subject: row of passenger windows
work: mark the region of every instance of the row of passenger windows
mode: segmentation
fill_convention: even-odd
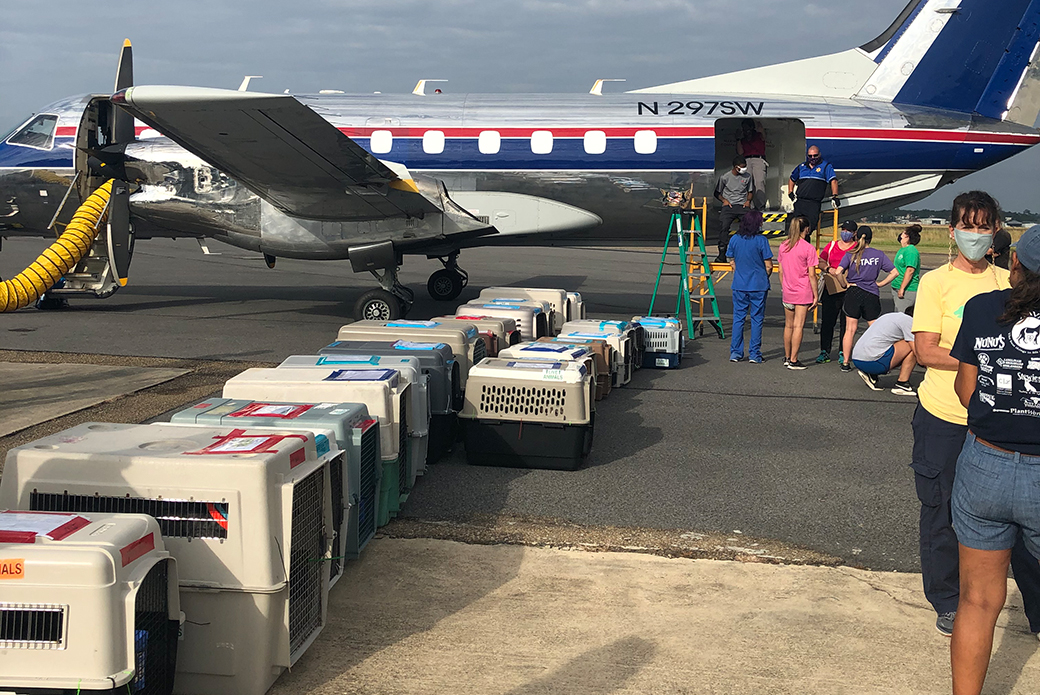
[[[634,149],[637,154],[654,154],[657,149],[657,136],[654,130],[641,130],[634,133]],[[605,153],[607,145],[607,137],[605,131],[588,131],[583,135],[584,153],[596,155]],[[533,131],[530,140],[530,147],[533,154],[548,154],[552,152],[554,143],[553,132],[545,130]],[[478,137],[478,151],[483,154],[497,154],[501,148],[501,134],[496,131],[481,131]],[[425,132],[422,138],[423,152],[429,154],[442,154],[445,146],[445,135],[443,131],[431,130]],[[371,151],[376,154],[386,154],[391,152],[393,144],[393,133],[388,130],[377,130],[372,133],[370,141]]]

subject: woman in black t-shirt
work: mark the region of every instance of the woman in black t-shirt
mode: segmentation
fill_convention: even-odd
[[[952,499],[953,525],[959,541],[960,571],[960,601],[956,616],[951,647],[954,695],[981,693],[990,656],[995,623],[1006,598],[1007,576],[1011,550],[1020,531],[1029,553],[1040,558],[1040,224],[1025,232],[1011,258],[1011,289],[979,295],[968,301],[963,310],[963,322],[950,354],[960,362],[955,385],[960,400],[968,410],[968,435],[958,461]]]

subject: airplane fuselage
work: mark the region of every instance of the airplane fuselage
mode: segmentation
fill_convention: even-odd
[[[492,191],[519,193],[557,200],[598,215],[603,225],[565,232],[502,238],[503,243],[586,245],[659,244],[665,209],[661,203],[662,191],[692,189],[695,196],[711,196],[717,175],[730,168],[740,121],[751,117],[764,128],[767,142],[769,208],[778,208],[790,172],[804,157],[806,144],[816,144],[837,171],[845,214],[856,216],[922,199],[943,184],[997,163],[1040,142],[1039,131],[1010,123],[975,119],[965,114],[850,100],[644,94],[594,95],[320,95],[296,97],[375,156],[444,182],[449,192]],[[360,234],[379,224],[388,232],[402,221],[343,224],[295,219],[268,204],[234,180],[149,128],[138,124],[139,140],[127,149],[129,159],[154,164],[151,177],[130,200],[137,237],[208,236],[241,247],[287,257],[343,259]],[[0,142],[0,233],[4,236],[52,236],[48,227],[76,171],[75,151],[80,121],[89,98],[76,97],[41,111],[59,116],[52,145],[44,149]],[[404,252],[427,253],[422,227],[401,239]],[[80,202],[76,190],[66,204],[71,210]],[[491,217],[488,210],[470,210],[474,215]],[[460,240],[452,246],[465,247],[474,241]],[[499,224],[508,224],[508,216],[498,216]]]

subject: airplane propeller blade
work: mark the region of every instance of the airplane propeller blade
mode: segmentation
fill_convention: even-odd
[[[122,145],[135,141],[134,116],[120,107],[113,107],[111,142]],[[133,63],[132,48],[130,40],[126,39],[121,50],[118,63],[114,88],[114,94],[133,86]]]
[[[116,180],[113,184],[112,194],[109,207],[107,236],[108,246],[108,252],[112,273],[121,286],[126,286],[128,279],[128,274],[133,248],[133,239],[130,221],[129,196],[129,185],[122,181]]]

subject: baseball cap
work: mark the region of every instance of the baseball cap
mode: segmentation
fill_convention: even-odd
[[[850,220],[846,220],[841,223],[840,228],[844,230],[853,232],[857,231],[858,227],[857,222]]]
[[[1035,273],[1040,273],[1040,225],[1035,225],[1023,233],[1018,242],[1013,247],[1016,251],[1019,262],[1026,268]]]

